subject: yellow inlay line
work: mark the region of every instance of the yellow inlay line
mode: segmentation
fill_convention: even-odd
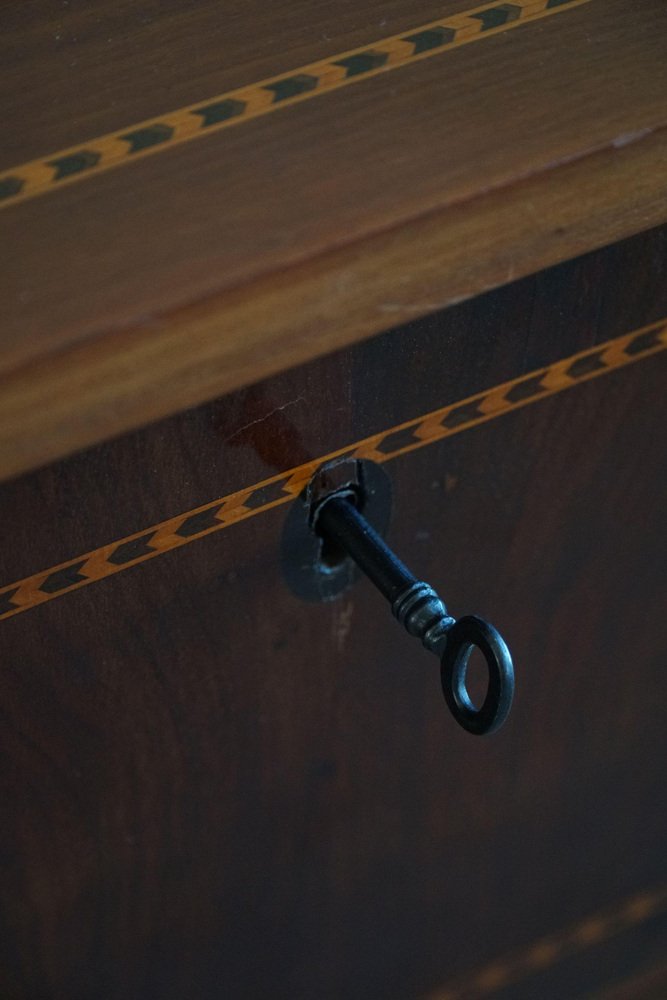
[[[586,350],[514,379],[388,429],[174,517],[24,579],[0,588],[0,619],[10,617],[114,574],[290,501],[300,494],[318,468],[324,463],[338,457],[368,459],[381,463],[418,449],[589,380],[667,349],[667,318]]]
[[[660,887],[633,896],[615,908],[591,915],[576,925],[536,941],[525,949],[491,964],[429,994],[426,1000],[478,1000],[539,973],[572,956],[580,954],[590,948],[660,915],[667,905],[667,889]]]
[[[592,0],[513,0],[506,2],[495,1],[428,23],[330,57],[123,128],[10,169],[0,174],[0,208],[13,205],[171,148],[182,143],[205,136],[391,70],[446,52],[464,45],[585,4]]]

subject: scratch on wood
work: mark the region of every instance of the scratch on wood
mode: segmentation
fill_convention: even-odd
[[[351,630],[351,626],[354,606],[351,601],[338,608],[335,609],[333,619],[333,636],[338,652],[342,652],[347,638]]]
[[[284,404],[273,409],[268,413],[261,417],[247,423],[227,437],[221,443],[221,445],[226,444],[242,434],[250,428],[267,420],[275,414],[295,405],[300,402],[305,401],[305,396],[300,396]]]

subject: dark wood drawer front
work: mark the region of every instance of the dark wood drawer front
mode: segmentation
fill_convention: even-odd
[[[0,841],[3,869],[2,993],[11,998],[417,997],[451,1000],[578,997],[645,973],[664,951],[664,817],[658,806],[665,748],[664,530],[664,383],[667,336],[666,234],[654,231],[420,320],[396,312],[396,330],[1,486],[0,614],[3,807]],[[279,548],[291,501],[319,460],[339,450],[379,461],[394,483],[389,541],[446,597],[454,613],[480,612],[499,626],[513,649],[517,675],[516,704],[503,731],[478,740],[455,727],[441,698],[437,666],[397,626],[372,588],[362,581],[332,603],[305,603],[294,596],[286,581]]]

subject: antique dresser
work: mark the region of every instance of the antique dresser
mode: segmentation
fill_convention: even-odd
[[[667,997],[665,830],[665,349],[667,345],[667,67],[667,6],[663,0],[411,0],[235,0],[223,3],[8,0],[2,11],[0,430],[0,802],[0,996],[5,1000],[209,1000],[213,998],[540,1000]]]

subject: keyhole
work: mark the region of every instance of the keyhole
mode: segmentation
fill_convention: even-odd
[[[344,549],[325,536],[321,541],[319,557],[319,566],[321,571],[325,573],[334,573],[349,558]]]
[[[322,573],[334,573],[345,563],[350,562],[350,558],[345,549],[329,537],[325,535],[320,537],[319,568]],[[364,505],[363,491],[360,485],[355,483],[348,483],[345,487],[333,492],[331,496],[341,496],[361,511]]]
[[[359,570],[339,544],[318,534],[316,523],[316,509],[324,499],[340,492],[358,508],[380,534],[384,535],[389,519],[391,504],[391,484],[383,467],[364,459],[335,459],[318,470],[304,491],[295,501],[286,517],[281,546],[283,571],[287,584],[295,595],[308,601],[318,602],[336,599],[350,588],[359,576]]]

